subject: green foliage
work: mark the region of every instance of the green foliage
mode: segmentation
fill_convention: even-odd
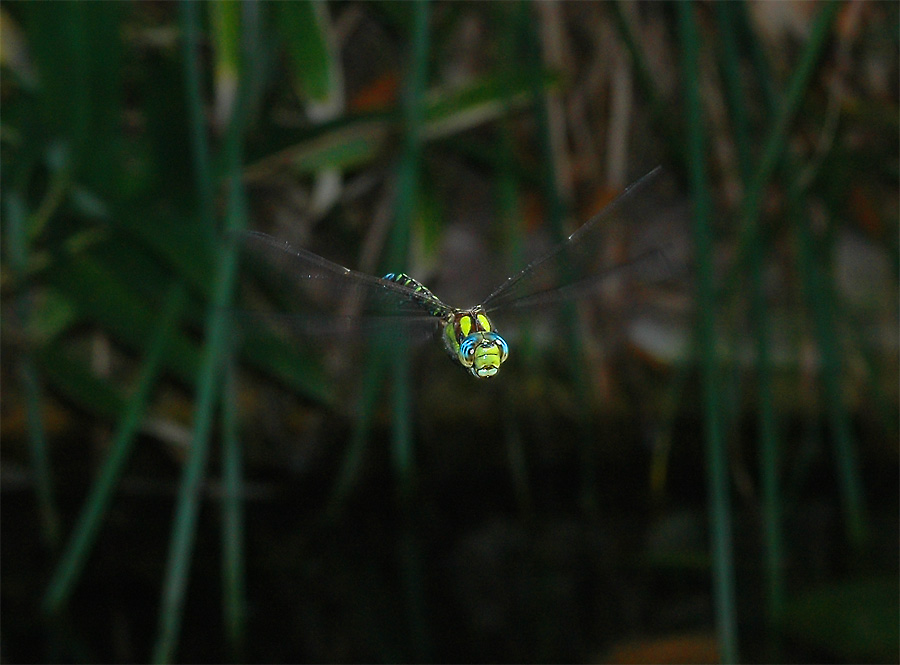
[[[327,28],[325,24],[325,5],[307,0],[302,0],[298,2],[278,3],[273,6],[276,27],[282,37],[286,51],[289,55],[298,95],[320,102],[326,101],[334,88],[333,57],[329,50],[327,42]]]

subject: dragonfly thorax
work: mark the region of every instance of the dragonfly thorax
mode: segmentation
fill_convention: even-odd
[[[495,330],[482,308],[479,306],[469,310],[453,310],[444,320],[443,340],[448,353],[475,376],[479,378],[487,378],[496,375],[500,366],[508,358],[508,344]]]

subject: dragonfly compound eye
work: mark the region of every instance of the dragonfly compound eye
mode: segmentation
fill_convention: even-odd
[[[484,335],[486,342],[489,341],[493,343],[498,347],[500,354],[500,363],[503,363],[508,358],[509,350],[507,342],[502,336],[495,332],[489,332]]]
[[[474,362],[477,348],[481,341],[480,335],[473,334],[466,337],[459,346],[458,357],[460,363],[467,367],[472,367]]]

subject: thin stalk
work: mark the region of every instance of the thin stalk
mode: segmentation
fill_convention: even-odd
[[[684,141],[680,138],[680,134],[673,124],[669,105],[664,103],[659,94],[642,50],[622,9],[621,4],[618,0],[607,5],[612,8],[612,16],[619,34],[631,56],[635,77],[642,94],[647,98],[654,125],[659,128],[666,140],[670,155],[674,157],[677,162],[684,163],[686,158]]]
[[[719,36],[720,58],[722,73],[722,81],[731,118],[739,168],[742,179],[746,182],[752,174],[752,148],[750,122],[747,114],[748,104],[742,85],[743,79],[741,74],[740,59],[738,51],[738,36],[735,24],[735,3],[722,3],[714,6]]]
[[[197,209],[203,220],[202,226],[208,231],[214,228],[215,190],[210,147],[206,127],[203,93],[204,86],[200,60],[196,53],[200,36],[199,16],[197,8],[190,8],[182,1],[181,10],[181,22],[183,34],[183,63],[186,85],[185,92],[188,114],[195,183],[197,195]]]
[[[427,70],[429,3],[421,2],[414,5],[414,16],[412,50],[401,114],[403,146],[397,172],[397,194],[393,228],[383,266],[394,271],[406,261],[416,197],[424,117],[423,102]],[[390,337],[380,334],[371,341],[351,442],[329,502],[327,514],[334,517],[346,498],[358,475],[369,439],[368,432],[387,369],[388,358],[406,358],[408,354],[402,348],[407,343],[403,337]],[[414,467],[410,422],[411,416],[411,393],[408,364],[402,362],[393,364],[390,375],[393,379],[393,406],[392,459],[398,475],[398,492],[401,497],[408,496]]]
[[[758,422],[760,442],[760,459],[765,572],[767,583],[768,620],[773,625],[782,615],[785,602],[783,528],[780,449],[781,443],[776,424],[769,347],[769,321],[762,276],[764,253],[758,220],[745,219],[743,221],[750,248],[749,260],[752,294],[752,319],[755,326],[759,404]],[[735,26],[735,7],[727,2],[716,6],[722,52],[723,79],[732,119],[742,180],[748,183],[752,172],[752,158],[749,121],[746,113],[747,103],[741,83],[740,64],[736,46],[738,41]]]
[[[801,204],[803,189],[799,182],[799,168],[788,158],[784,166],[784,179],[788,183],[789,199],[797,237],[799,274],[803,276],[805,296],[812,310],[817,341],[822,357],[822,370],[827,410],[835,445],[838,478],[849,540],[856,548],[861,548],[868,537],[862,486],[854,440],[840,388],[840,352],[833,325],[835,304],[832,291],[826,288],[830,276],[821,273],[817,258],[823,254],[815,250],[808,220]],[[831,1],[821,9],[814,22],[807,42],[768,140],[764,143],[763,163],[758,167],[753,189],[745,197],[745,219],[755,219],[759,216],[761,194],[777,159],[783,155],[787,129],[805,92],[810,76],[830,33],[830,28],[841,6],[838,2]],[[753,48],[754,59],[763,81],[770,77],[764,56],[759,48]],[[771,105],[775,103],[773,90],[767,86],[765,96]]]
[[[521,3],[519,17],[525,48],[525,64],[530,75],[531,91],[537,123],[539,144],[542,157],[541,182],[543,195],[547,201],[549,224],[553,239],[557,242],[564,240],[568,234],[564,229],[565,209],[566,205],[557,185],[559,181],[552,143],[549,114],[544,83],[541,74],[543,66],[539,43],[531,13],[531,5]],[[561,319],[570,374],[573,380],[578,420],[581,459],[581,502],[583,510],[590,515],[595,514],[599,506],[596,472],[596,445],[588,399],[590,391],[588,379],[584,371],[584,354],[582,341],[578,333],[577,312],[574,303],[568,302],[561,307]],[[565,271],[568,266],[560,265],[558,270]]]
[[[184,601],[190,570],[190,563],[209,449],[209,441],[226,343],[226,309],[229,305],[237,271],[237,256],[235,250],[231,249],[220,253],[215,279],[213,297],[206,319],[206,344],[203,350],[197,385],[196,416],[189,450],[178,495],[161,602],[158,637],[154,650],[153,661],[159,663],[171,661],[177,647]]]
[[[873,419],[879,420],[883,430],[888,438],[894,440],[898,439],[898,428],[900,424],[897,411],[898,405],[887,393],[885,389],[884,373],[891,370],[890,365],[885,365],[874,348],[865,343],[866,333],[862,322],[856,314],[842,307],[843,301],[838,300],[835,304],[837,311],[835,318],[844,322],[847,326],[849,337],[855,342],[869,380],[869,388],[874,406]],[[900,275],[900,271],[894,270],[894,276]],[[895,319],[898,311],[894,309]],[[895,301],[895,307],[899,304]]]
[[[238,263],[237,245],[230,243],[219,252],[205,328],[206,340],[197,381],[196,413],[190,447],[178,495],[159,615],[159,630],[153,654],[153,662],[170,662],[175,653],[179,635],[202,489],[209,451],[209,440],[223,367],[227,354],[227,314],[236,281]],[[248,86],[243,78],[222,150],[224,166],[230,178],[225,217],[225,231],[235,232],[243,227],[246,217],[246,203],[241,181],[242,155],[241,146],[248,102]],[[200,89],[199,65],[190,68],[189,62],[198,57],[196,50],[199,31],[199,6],[185,1],[181,6],[182,27],[184,39],[185,74],[189,104],[201,103],[202,95],[192,93],[192,88]],[[191,132],[206,132],[201,108],[191,111]],[[201,211],[202,218],[212,225],[214,211]],[[195,167],[200,168],[209,159],[195,154]],[[210,177],[205,171],[197,178]],[[201,186],[213,188],[212,182]],[[207,230],[212,237],[215,230]],[[195,141],[195,147],[204,143]]]
[[[383,340],[381,334],[376,334],[369,347],[372,351],[366,364],[349,446],[344,458],[333,489],[330,494],[326,515],[330,519],[336,519],[339,512],[356,482],[363,465],[365,452],[368,446],[370,429],[386,369],[385,356],[377,351],[384,348],[387,340]]]
[[[246,600],[244,588],[244,549],[245,533],[242,497],[244,493],[242,453],[238,430],[237,405],[237,380],[233,348],[230,359],[226,366],[221,408],[223,448],[222,472],[223,476],[222,517],[222,540],[223,610],[226,633],[234,662],[242,662],[246,630]]]
[[[707,470],[709,485],[709,508],[717,630],[722,662],[731,663],[738,661],[738,643],[734,583],[733,546],[728,465],[720,417],[719,384],[716,354],[711,215],[710,195],[706,175],[705,140],[699,84],[700,78],[699,64],[700,40],[694,14],[697,7],[692,3],[677,4],[682,51],[682,73],[684,82],[687,123],[688,168],[694,202],[696,256],[699,312],[698,325],[705,419]]]
[[[237,414],[236,342],[232,318],[227,317],[223,325],[223,334],[228,341],[223,342],[221,362],[224,376],[221,406],[223,449],[223,519],[222,528],[223,616],[232,657],[237,662],[242,661],[246,632],[246,611],[244,552],[243,476],[242,453]],[[252,75],[258,62],[259,30],[258,6],[254,4],[242,5],[242,40],[245,70],[240,80],[226,133],[222,154],[230,187],[224,223],[225,237],[232,238],[245,228],[248,208],[242,177],[244,170],[243,137],[254,98],[260,93]],[[237,261],[239,252],[233,242],[226,245],[223,271],[229,273],[228,280],[236,279]],[[223,295],[223,308],[231,303],[233,284]]]
[[[803,279],[806,297],[811,306],[816,337],[821,359],[821,369],[827,413],[835,449],[835,462],[848,540],[854,548],[861,551],[868,537],[866,511],[856,443],[851,429],[850,418],[844,403],[841,386],[841,358],[840,347],[835,332],[837,325],[834,315],[834,297],[831,278],[822,268],[826,261],[822,251],[817,251],[811,231],[811,224],[803,205],[803,193],[795,177],[789,191],[789,205],[797,236],[798,266]]]
[[[125,407],[111,448],[98,477],[91,487],[90,492],[64,552],[53,574],[43,600],[43,611],[49,615],[56,615],[68,601],[80,578],[81,573],[93,547],[125,465],[129,457],[152,391],[158,379],[166,348],[178,330],[178,324],[187,301],[187,291],[183,284],[178,283],[171,288],[164,303],[158,324],[148,344],[146,355],[133,392]]]
[[[55,502],[49,455],[43,420],[43,400],[40,378],[29,350],[24,348],[17,363],[25,400],[29,448],[35,480],[35,489],[42,537],[49,547],[56,548],[60,538],[60,521]],[[14,189],[6,194],[6,238],[7,254],[13,273],[21,280],[25,274],[28,264],[28,248],[25,204],[19,189]],[[15,313],[20,325],[27,330],[31,307],[31,295],[27,284],[16,298]]]
[[[736,26],[742,36],[746,36],[749,49],[749,56],[755,75],[755,82],[760,88],[764,102],[770,115],[776,114],[782,91],[778,89],[777,81],[771,70],[766,53],[756,38],[752,28],[753,24],[748,14],[746,1],[735,3],[733,18]]]
[[[401,347],[400,362],[394,361],[392,456],[398,477],[399,497],[405,521],[400,544],[400,561],[413,659],[424,662],[430,660],[430,652],[424,568],[420,540],[414,531],[413,483],[415,471],[412,429],[413,408],[410,369],[407,351]],[[402,133],[403,149],[400,159],[394,225],[387,259],[392,265],[403,265],[406,261],[418,190],[424,118],[424,95],[427,83],[427,69],[430,40],[429,20],[430,14],[430,2],[418,2],[413,7],[412,47],[405,91],[402,103]],[[404,348],[407,342],[404,338],[400,343]]]
[[[804,97],[813,71],[816,65],[829,33],[830,27],[840,8],[840,3],[830,0],[821,9],[812,26],[805,50],[801,55],[775,118],[774,124],[764,142],[760,160],[745,196],[745,217],[754,222],[758,218],[762,196],[787,145],[788,131],[795,118],[798,108]]]
[[[413,5],[413,30],[410,63],[402,105],[402,151],[398,165],[396,206],[392,231],[384,268],[406,264],[418,188],[424,108],[423,98],[426,84],[429,43],[429,25],[430,3],[423,2]],[[411,429],[411,393],[408,362],[393,362],[394,377],[392,453],[403,499],[408,501],[414,468]],[[401,359],[409,357],[405,351],[395,354]],[[405,338],[399,341],[405,346]]]
[[[512,83],[519,77],[517,58],[505,58],[499,63],[500,69],[498,74],[503,111],[498,121],[497,139],[495,144],[496,162],[495,198],[499,233],[506,257],[506,274],[514,274],[525,266],[525,223],[519,204],[519,179],[515,161],[513,134],[510,120],[518,91]],[[516,392],[501,389],[497,397],[503,405],[503,429],[508,465],[517,501],[521,510],[525,513],[531,512],[532,504],[529,484],[528,463],[517,413]],[[519,27],[509,18],[518,8],[506,4],[496,4],[491,17],[493,27],[499,30],[500,52],[511,54],[517,53]],[[523,368],[534,358],[530,332],[526,323],[520,327],[517,348],[517,355]]]
[[[785,153],[789,131],[808,87],[811,76],[828,36],[830,27],[840,7],[839,3],[829,0],[818,14],[813,24],[806,47],[788,84],[786,93],[779,103],[775,89],[770,80],[771,75],[766,68],[764,54],[757,48],[751,49],[755,66],[764,68],[759,75],[766,100],[776,118],[764,141],[760,160],[752,177],[747,183],[740,216],[744,221],[738,247],[738,257],[724,281],[723,291],[732,292],[738,280],[742,279],[750,250],[749,234],[758,232],[758,222],[762,206],[762,198],[773,177],[774,170]],[[741,5],[737,5],[737,16],[741,19]]]

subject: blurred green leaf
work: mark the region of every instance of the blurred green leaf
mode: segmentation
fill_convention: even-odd
[[[396,120],[396,112],[371,116],[348,116],[337,121],[320,126],[298,140],[285,135],[280,140],[289,147],[270,146],[245,169],[245,176],[251,180],[264,180],[279,169],[286,168],[297,174],[315,173],[325,168],[346,168],[359,166],[376,158],[384,148],[386,140],[391,136],[392,125]],[[495,75],[479,78],[451,91],[436,91],[427,96],[423,137],[427,141],[453,135],[489,122],[527,105],[532,82],[524,75],[516,75],[513,80],[503,80]],[[556,85],[558,78],[547,73],[543,79],[543,85],[550,87]]]
[[[278,379],[286,386],[323,404],[334,404],[335,395],[333,387],[327,381],[321,366],[312,359],[309,354],[304,353],[294,345],[266,331],[261,322],[259,328],[247,331],[242,348],[243,354],[247,361],[256,368]]]
[[[211,30],[215,53],[215,71],[218,85],[222,84],[224,78],[229,81],[235,86],[240,69],[241,9],[241,4],[224,0],[209,3]]]
[[[45,134],[70,143],[76,178],[105,195],[117,195],[121,172],[121,69],[124,61],[120,43],[121,18],[128,5],[121,3],[88,3],[64,1],[49,3],[33,3],[21,8],[37,72]]]
[[[41,341],[48,341],[55,338],[77,321],[77,316],[75,308],[69,300],[51,291],[43,295],[34,305],[29,323],[29,337]]]
[[[142,366],[126,404],[113,444],[85,503],[78,521],[72,532],[64,553],[57,565],[51,581],[45,594],[43,606],[47,614],[56,615],[69,600],[80,579],[86,563],[95,545],[99,531],[106,517],[116,489],[135,442],[137,433],[158,378],[161,358],[166,344],[178,328],[187,293],[182,283],[171,287],[155,329],[149,338]]]
[[[125,402],[123,392],[104,379],[99,378],[81,361],[74,358],[70,352],[64,349],[62,343],[54,343],[42,348],[35,354],[41,365],[42,373],[49,383],[74,403],[92,414],[110,420],[115,420],[120,416]]]
[[[117,275],[97,261],[95,257],[83,256],[59,262],[55,270],[48,274],[53,285],[59,292],[68,296],[79,313],[93,321],[132,349],[142,348],[147,330],[152,329],[156,316],[154,308],[128,288]],[[167,349],[165,365],[182,380],[189,383],[193,381],[198,367],[198,347],[180,335],[175,338]]]
[[[198,293],[205,296],[209,294],[209,280],[212,273],[213,258],[216,247],[207,241],[210,236],[202,231],[198,220],[194,215],[175,210],[161,210],[154,207],[142,206],[135,210],[126,209],[118,210],[115,218],[118,224],[135,236],[164,263],[170,266]]]
[[[215,107],[214,114],[217,127],[224,127],[231,116],[238,89],[241,69],[241,53],[242,25],[241,18],[243,3],[220,0],[209,4],[209,13],[215,63],[214,67]]]
[[[294,88],[299,96],[321,102],[326,101],[332,93],[332,68],[331,57],[325,32],[328,28],[325,21],[325,5],[308,0],[299,0],[291,2],[279,2],[274,5],[276,27],[285,43],[294,76]]]
[[[191,168],[192,162],[191,148],[192,140],[188,130],[188,108],[185,96],[183,70],[178,60],[164,51],[146,60],[138,86],[146,120],[146,131],[140,140],[147,143],[143,153],[146,159],[145,179],[135,186],[134,198],[136,202],[152,198],[158,205],[161,201],[172,202],[178,210],[187,208],[193,201],[195,182]],[[146,208],[138,203],[138,209]]]
[[[315,173],[325,168],[345,168],[356,167],[372,160],[381,150],[388,135],[389,126],[386,121],[367,118],[347,118],[319,129],[311,135],[285,148],[276,148],[245,167],[245,178],[264,181],[279,169],[286,168],[297,174]]]

